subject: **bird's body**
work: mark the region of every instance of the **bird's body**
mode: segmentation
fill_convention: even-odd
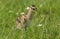
[[[27,13],[28,14],[24,14],[18,17],[16,22],[18,30],[19,29],[24,28],[26,31],[29,21],[30,23],[35,13],[36,9],[36,8],[33,4],[29,9]]]

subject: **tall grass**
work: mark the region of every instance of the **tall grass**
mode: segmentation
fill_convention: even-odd
[[[60,0],[0,0],[0,39],[60,39]],[[15,29],[16,27],[16,22],[15,24],[16,18],[20,15],[22,15],[19,13],[24,12],[26,12],[26,7],[30,6],[31,5],[33,4],[36,5],[37,9],[37,11],[32,21],[32,24],[30,25],[28,25],[28,30],[27,31],[23,31]],[[43,24],[41,26],[37,26],[40,24]],[[18,14],[17,15],[17,13],[18,13]]]

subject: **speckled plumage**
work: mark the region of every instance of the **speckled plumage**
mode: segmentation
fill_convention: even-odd
[[[31,6],[30,7],[28,10],[27,14],[23,14],[23,15],[18,17],[16,22],[18,30],[19,29],[20,29],[24,28],[26,31],[27,27],[27,26],[30,20],[30,23],[36,11],[36,9],[35,5],[33,5]]]

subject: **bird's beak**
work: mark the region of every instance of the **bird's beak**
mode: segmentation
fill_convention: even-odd
[[[36,10],[37,12],[37,7]]]

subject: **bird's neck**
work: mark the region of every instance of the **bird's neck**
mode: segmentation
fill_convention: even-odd
[[[30,19],[32,19],[33,15],[34,17],[34,12],[31,10],[29,10],[27,14],[27,18]]]

